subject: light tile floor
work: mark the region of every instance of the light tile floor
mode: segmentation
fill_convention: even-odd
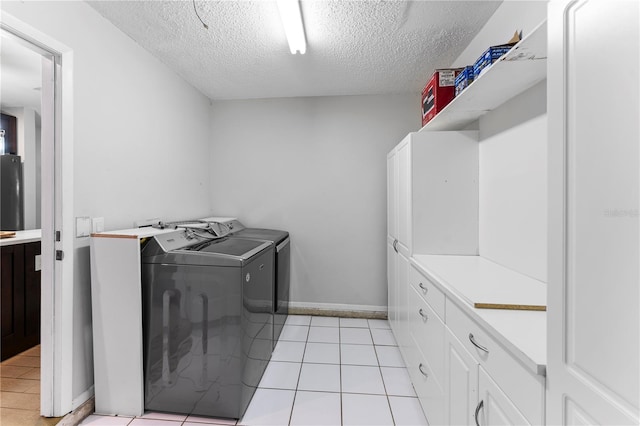
[[[268,366],[245,414],[239,421],[161,413],[149,413],[137,418],[90,415],[81,425],[103,426],[175,426],[232,425],[245,426],[272,425],[276,426],[295,425],[382,425],[415,426],[428,425],[410,380],[387,320],[374,320],[296,315],[289,317]]]

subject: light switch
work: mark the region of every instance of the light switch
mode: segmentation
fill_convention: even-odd
[[[92,218],[91,220],[92,226],[92,233],[99,233],[104,231],[104,217],[100,217],[96,218]]]
[[[91,231],[91,217],[76,217],[76,238],[86,237],[90,235]]]

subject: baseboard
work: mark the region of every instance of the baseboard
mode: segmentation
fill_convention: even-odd
[[[289,313],[296,315],[334,316],[340,317],[355,318],[382,319],[387,319],[387,306],[363,305],[335,304],[323,303],[289,302]]]
[[[85,418],[94,413],[95,409],[94,387],[92,387],[73,400],[72,403],[73,411],[62,418],[62,420],[55,426],[78,426]]]

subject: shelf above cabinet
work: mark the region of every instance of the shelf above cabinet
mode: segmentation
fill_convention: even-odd
[[[427,124],[419,131],[456,130],[462,130],[468,125],[546,78],[547,68],[547,23],[545,20],[507,53],[491,66]]]

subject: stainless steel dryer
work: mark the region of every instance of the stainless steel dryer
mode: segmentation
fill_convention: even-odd
[[[276,246],[274,274],[273,312],[274,316],[274,347],[278,340],[289,313],[290,273],[290,240],[288,231],[259,228],[247,228],[238,220],[234,218],[224,217],[209,217],[200,220],[208,223],[219,233],[228,235],[233,238],[247,238],[273,242]]]
[[[142,259],[145,408],[149,410],[219,417],[240,418],[246,410],[271,356],[273,328],[271,309],[273,286],[274,243],[234,238],[209,238],[207,232],[187,229],[154,236],[143,244]]]

